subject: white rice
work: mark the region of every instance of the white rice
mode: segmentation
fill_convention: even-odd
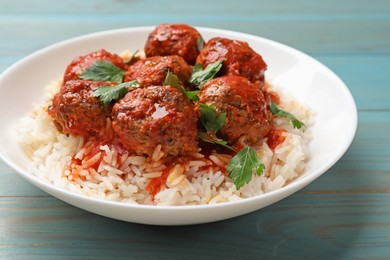
[[[159,145],[150,158],[130,154],[126,152],[122,154],[107,145],[100,146],[100,151],[95,156],[87,157],[89,150],[83,138],[64,135],[58,132],[46,110],[51,98],[58,88],[59,82],[54,82],[49,88],[45,100],[29,115],[21,119],[15,128],[18,136],[20,145],[32,162],[32,173],[38,177],[60,188],[69,190],[77,193],[102,199],[130,203],[162,205],[180,205],[211,204],[239,200],[257,195],[281,188],[297,178],[304,170],[309,157],[308,143],[310,139],[311,112],[294,101],[288,101],[279,93],[281,100],[280,107],[292,113],[306,125],[306,131],[294,129],[287,118],[276,118],[273,123],[276,129],[282,128],[286,130],[284,142],[273,151],[268,147],[266,142],[256,148],[257,152],[265,166],[265,170],[261,176],[253,175],[252,180],[238,191],[233,182],[225,172],[225,166],[232,156],[225,154],[212,154],[207,156],[199,152],[189,155],[189,160],[182,164],[170,165],[162,159],[164,155]],[[153,197],[146,189],[150,181],[163,175],[165,171],[169,171],[165,186]],[[81,166],[72,164],[74,158],[83,162]],[[97,170],[90,166],[98,162]]]

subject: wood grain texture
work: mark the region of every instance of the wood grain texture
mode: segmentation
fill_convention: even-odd
[[[13,256],[39,255],[44,258],[81,256],[97,258],[105,258],[108,249],[112,252],[112,256],[131,256],[137,259],[154,259],[191,258],[189,254],[196,254],[196,259],[245,259],[262,257],[268,259],[287,256],[291,259],[353,259],[371,259],[372,253],[377,252],[377,257],[384,257],[390,254],[389,245],[390,219],[381,217],[390,214],[390,194],[348,194],[343,196],[318,194],[309,196],[301,194],[296,194],[272,206],[238,218],[202,225],[178,227],[163,227],[132,224],[104,218],[75,208],[50,197],[30,198],[4,198],[1,209],[0,257]]]
[[[321,3],[317,1],[303,0],[297,1],[291,4],[286,0],[273,4],[268,1],[245,1],[244,5],[237,1],[196,1],[178,5],[175,0],[163,1],[91,1],[42,1],[38,4],[34,1],[15,0],[17,1],[1,1],[0,6],[0,21],[2,25],[2,36],[7,41],[1,41],[0,50],[0,56],[6,55],[5,49],[9,55],[19,53],[23,56],[37,49],[61,40],[87,33],[116,28],[145,25],[155,25],[163,22],[176,23],[188,23],[193,25],[222,28],[246,32],[273,39],[292,46],[310,54],[320,53],[357,54],[355,53],[389,54],[390,44],[386,37],[390,23],[390,8],[387,1],[372,1],[368,4],[360,0],[338,1],[334,0]],[[16,53],[10,53],[13,49]]]
[[[269,38],[289,45],[307,53],[322,62],[339,75],[353,93],[359,112],[359,123],[356,137],[346,154],[324,175],[297,193],[267,208],[233,219],[202,225],[178,227],[145,226],[108,219],[71,206],[48,195],[25,181],[3,162],[0,162],[0,259],[81,259],[106,259],[110,256],[129,259],[350,259],[390,259],[390,67],[390,2],[386,0],[365,1],[361,0],[329,1],[298,0],[293,2],[286,0],[211,1],[205,0],[194,1],[110,0],[62,1],[4,0],[0,2],[0,72],[21,58],[43,47],[68,38],[103,30],[144,25],[155,25],[163,22],[174,23],[187,23],[197,26],[213,27],[241,31]]]

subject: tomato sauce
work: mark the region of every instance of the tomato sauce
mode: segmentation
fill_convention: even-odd
[[[160,177],[150,179],[150,181],[146,188],[146,189],[152,196],[152,197],[154,201],[154,196],[161,190],[163,186],[165,186],[169,174],[170,168],[170,167],[166,169],[165,169]]]
[[[72,178],[77,178],[84,179],[84,177],[78,173],[79,171],[93,169],[97,171],[100,164],[106,154],[100,147],[106,145],[112,150],[114,149],[119,153],[117,154],[122,155],[127,151],[123,146],[121,142],[117,136],[108,134],[108,135],[102,137],[96,138],[94,137],[87,140],[86,141],[81,149],[86,149],[82,160],[73,157],[71,161],[70,167],[67,169],[71,171]],[[118,164],[121,156],[118,156],[115,163]]]
[[[282,134],[288,131],[284,130],[285,129],[271,129],[269,133],[268,133],[266,137],[268,138],[267,140],[267,144],[272,151],[274,151],[277,146],[283,143],[286,137]]]

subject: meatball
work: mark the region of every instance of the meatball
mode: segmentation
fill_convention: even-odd
[[[104,85],[106,86],[110,85],[111,86],[117,84],[113,82],[102,82],[79,80],[70,80],[63,84],[60,91],[54,96],[52,103],[48,110],[49,115],[53,118],[56,128],[62,133],[86,137],[103,135],[106,129],[107,121],[111,114],[112,105],[104,105],[99,98],[94,96],[94,90],[100,86]]]
[[[159,56],[179,55],[179,56],[183,57],[186,62],[190,64],[194,64],[197,57],[199,53],[198,44],[200,40],[203,44],[203,40],[199,32],[194,28],[190,26],[183,24],[161,24],[154,29],[149,36],[144,48],[145,53],[146,57]]]
[[[172,155],[172,156],[183,155],[189,152],[193,152],[197,150],[197,117],[194,111],[194,104],[188,99],[178,90],[170,86],[150,86],[145,88],[140,88],[128,93],[114,105],[112,112],[112,125],[115,132],[119,137],[125,147],[140,155],[145,154],[151,156],[158,145],[161,145],[161,150],[165,156]]]
[[[121,57],[116,54],[113,54],[101,48],[100,50],[90,53],[84,56],[80,56],[74,59],[67,67],[64,76],[63,81],[65,82],[69,80],[75,80],[79,79],[79,76],[84,70],[93,65],[94,62],[101,60],[108,61],[112,63],[116,66],[122,69],[125,69],[125,65]]]
[[[222,137],[230,143],[234,145],[240,140],[249,145],[255,144],[263,138],[270,130],[270,124],[266,110],[266,104],[262,92],[247,79],[240,76],[223,76],[209,81],[204,85],[199,95],[199,103],[203,103],[212,106],[216,108],[217,116],[221,113],[226,113],[226,120],[224,125],[220,130]]]
[[[142,59],[130,66],[125,74],[124,79],[125,82],[135,80],[137,80],[141,87],[163,85],[166,76],[168,71],[169,70],[179,78],[180,84],[185,86],[189,79],[191,75],[192,71],[191,67],[186,63],[182,57],[175,55],[171,56],[158,56]]]
[[[224,59],[222,67],[218,75],[235,75],[242,76],[248,79],[253,83],[261,88],[264,82],[264,73],[267,68],[267,64],[263,60],[261,56],[257,53],[245,42],[217,37],[209,40],[204,47],[197,58],[196,63],[199,64],[204,68],[209,64],[213,63],[221,59]]]

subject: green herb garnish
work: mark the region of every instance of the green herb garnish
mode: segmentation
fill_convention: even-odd
[[[254,148],[246,146],[231,159],[227,165],[226,169],[234,183],[237,189],[238,190],[252,179],[252,175],[253,171],[259,176],[264,172],[265,166],[261,161]]]
[[[214,106],[206,105],[208,104],[199,103],[200,119],[201,122],[207,131],[205,132],[200,131],[198,135],[199,138],[206,142],[211,143],[217,144],[234,151],[236,150],[227,144],[228,142],[224,140],[217,137],[216,134],[223,126],[226,120],[226,113],[222,113],[217,116],[216,114],[216,110]]]
[[[228,145],[228,142],[222,139],[218,138],[215,134],[215,133],[208,131],[210,132],[201,132],[201,130],[198,134],[198,137],[205,142],[206,142],[219,145],[224,147],[230,150],[235,151],[232,147]]]
[[[122,83],[115,86],[101,86],[97,88],[94,92],[94,97],[99,97],[102,102],[106,105],[110,103],[111,101],[120,99],[121,98],[128,92],[128,88],[137,88],[139,87],[139,83],[137,81],[133,80],[133,81]]]
[[[199,90],[195,90],[193,91],[185,91],[184,93],[187,97],[188,98],[193,101],[195,102],[199,100],[198,94],[199,92]]]
[[[128,60],[124,61],[125,64],[129,64],[134,60],[136,56],[139,51],[140,50],[137,50],[133,53],[132,54]]]
[[[277,116],[286,117],[290,119],[293,126],[295,128],[299,129],[305,126],[305,124],[297,119],[295,116],[288,112],[281,109],[271,100],[270,105],[270,110],[272,114]]]
[[[226,120],[226,113],[222,113],[217,116],[216,113],[216,108],[213,106],[201,103],[199,103],[200,107],[199,106],[200,114],[200,120],[207,131],[218,132],[223,126]]]
[[[199,98],[197,95],[199,91],[198,90],[192,91],[186,91],[184,87],[179,84],[179,80],[177,76],[174,74],[168,69],[168,71],[163,83],[164,87],[168,85],[181,91],[186,97],[195,102],[199,100]]]
[[[91,66],[84,70],[79,76],[79,78],[86,80],[97,81],[111,81],[119,83],[122,83],[124,74],[125,74],[125,71],[119,68],[112,63],[108,61],[103,60],[99,60],[95,62]]]
[[[189,80],[189,84],[190,83],[201,88],[202,85],[209,80],[213,78],[218,72],[221,69],[222,65],[223,59],[222,59],[210,64],[203,70],[201,64],[196,64],[193,69],[192,74]]]

